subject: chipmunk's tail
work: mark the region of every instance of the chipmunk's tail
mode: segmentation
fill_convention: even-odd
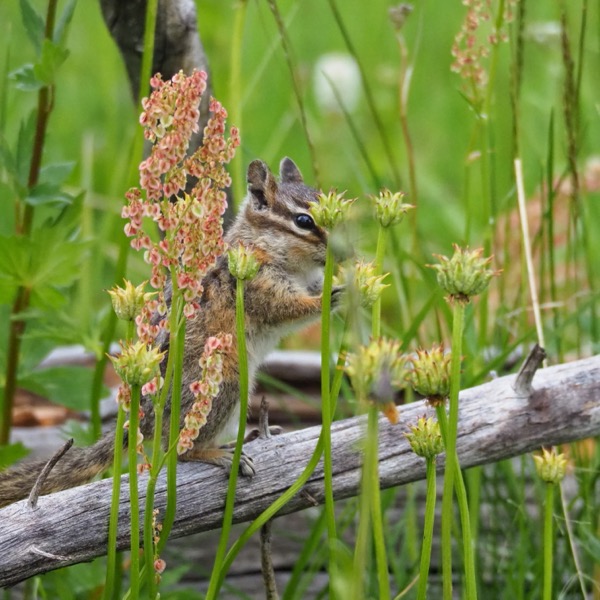
[[[113,463],[114,431],[105,435],[95,444],[89,447],[76,447],[69,449],[53,468],[42,487],[41,494],[47,494],[77,486],[88,482],[96,475],[107,469]],[[47,461],[43,460],[26,460],[0,474],[0,507],[4,506],[25,498],[29,495]]]

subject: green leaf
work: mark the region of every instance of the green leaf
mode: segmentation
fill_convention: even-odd
[[[22,21],[29,38],[38,53],[40,52],[45,29],[44,22],[42,18],[31,5],[28,0],[20,0],[20,6]]]
[[[93,370],[84,367],[74,366],[64,366],[42,369],[31,372],[19,378],[19,386],[45,397],[55,403],[77,411],[89,410],[89,391],[92,385],[93,377]],[[103,393],[107,393],[106,388]]]
[[[69,0],[66,4],[62,12],[57,21],[54,32],[54,40],[57,44],[63,42],[67,32],[67,29],[71,22],[77,1],[78,0]]]
[[[9,74],[9,78],[15,81],[15,86],[22,91],[36,91],[43,87],[44,83],[41,79],[39,79],[35,71],[35,66],[32,64],[26,64],[13,71]]]
[[[67,180],[73,171],[75,164],[74,160],[67,162],[48,164],[41,168],[40,173],[40,181],[47,184],[62,185]]]
[[[35,77],[46,85],[50,85],[54,84],[57,72],[59,68],[69,55],[69,51],[62,47],[47,39],[44,39],[39,63],[35,64],[33,68]]]
[[[30,451],[20,442],[12,444],[0,446],[0,471],[7,468],[28,455]]]
[[[34,231],[31,238],[14,235],[0,237],[0,301],[6,301],[6,297],[13,293],[15,288],[21,286],[32,291],[32,305],[35,299],[38,304],[55,306],[62,304],[63,296],[59,288],[71,285],[79,277],[78,268],[87,244],[70,240],[68,231],[58,226],[53,228],[39,228]]]
[[[73,203],[73,197],[68,193],[60,191],[59,186],[49,183],[40,183],[34,187],[26,197],[25,202],[33,206],[37,206],[49,204],[66,205]]]

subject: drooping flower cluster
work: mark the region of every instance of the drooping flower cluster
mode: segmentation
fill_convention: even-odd
[[[484,59],[488,56],[490,47],[507,40],[507,35],[502,27],[513,21],[515,0],[508,0],[497,8],[503,10],[502,14],[494,13],[494,8],[491,0],[463,0],[463,4],[468,8],[461,28],[455,37],[452,49],[452,54],[454,61],[451,68],[453,72],[458,73],[465,82],[465,92],[471,101],[476,102],[479,98],[479,91],[487,85],[488,75],[483,63]]]
[[[154,143],[150,156],[140,164],[140,189],[132,189],[126,194],[127,202],[122,211],[122,216],[130,220],[125,227],[126,234],[133,238],[131,244],[136,250],[145,249],[144,258],[153,267],[150,283],[159,293],[157,306],[161,314],[166,313],[166,303],[163,289],[170,270],[173,285],[182,293],[185,302],[184,313],[190,319],[199,308],[197,300],[202,291],[202,279],[225,250],[222,227],[222,216],[226,208],[226,194],[224,190],[232,182],[224,167],[234,156],[235,148],[240,144],[237,128],[232,127],[228,138],[225,137],[227,112],[218,101],[211,99],[209,110],[211,114],[204,132],[203,144],[191,156],[186,158],[191,136],[198,131],[199,104],[206,85],[206,73],[195,71],[188,77],[181,72],[165,83],[158,74],[150,82],[155,91],[142,102],[144,110],[139,121],[145,126],[145,137]],[[152,312],[148,310],[137,318],[138,334],[146,341],[151,341],[166,322],[157,323],[150,320]],[[164,234],[159,242],[154,242],[143,228],[144,216],[152,219]],[[188,193],[184,192],[189,176],[196,178],[196,183]]]
[[[185,417],[185,423],[180,435],[177,447],[178,454],[182,454],[193,447],[194,440],[198,437],[200,430],[205,424],[212,407],[212,402],[219,392],[220,385],[223,380],[223,355],[233,350],[233,340],[231,334],[222,334],[218,336],[208,337],[203,352],[199,360],[202,373],[201,379],[190,384],[190,389],[194,396],[195,400],[191,409]]]

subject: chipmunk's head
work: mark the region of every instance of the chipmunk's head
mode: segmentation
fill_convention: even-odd
[[[254,246],[261,254],[261,260],[279,264],[288,271],[297,273],[309,279],[314,271],[321,271],[324,265],[327,240],[327,232],[316,224],[309,211],[310,204],[317,201],[318,191],[304,184],[302,176],[298,168],[292,160],[286,157],[280,163],[279,181],[264,162],[256,160],[249,164],[247,173],[248,193],[243,206],[231,231],[232,238]]]

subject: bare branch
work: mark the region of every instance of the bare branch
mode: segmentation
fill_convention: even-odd
[[[535,375],[534,388],[529,398],[516,393],[513,387],[517,376],[503,377],[461,393],[457,450],[463,468],[493,462],[528,452],[545,445],[554,445],[600,434],[600,356],[539,370]],[[40,498],[37,511],[30,511],[25,500],[0,510],[0,586],[11,585],[33,575],[97,557],[106,552],[112,481],[104,480]],[[244,448],[254,459],[258,474],[253,479],[239,481],[234,522],[254,519],[297,479],[315,448],[320,431],[318,426],[264,440],[257,439]],[[178,508],[172,536],[179,537],[220,527],[227,482],[223,470],[203,464],[184,463],[178,469]],[[413,454],[403,434],[417,418],[432,411],[422,401],[401,408],[399,425],[393,426],[383,416],[380,420],[380,480],[383,489],[425,478],[425,461]],[[335,498],[344,498],[358,494],[361,468],[360,442],[365,430],[364,418],[357,417],[333,423],[332,431]],[[281,512],[293,512],[324,501],[322,466],[318,466],[305,488]],[[127,476],[124,476],[120,501],[118,547],[125,548],[129,545],[129,501]],[[160,476],[154,504],[163,515],[166,499],[166,478]],[[147,478],[140,477],[140,506],[143,514]],[[437,466],[443,470],[443,454]]]

